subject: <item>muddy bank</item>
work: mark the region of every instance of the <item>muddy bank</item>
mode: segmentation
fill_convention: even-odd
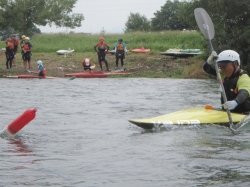
[[[140,77],[163,78],[197,78],[199,79],[208,78],[206,74],[201,69],[203,62],[202,60],[195,58],[176,58],[158,54],[153,52],[145,54],[138,54],[130,53],[126,56],[124,61],[125,63],[124,67],[126,71],[134,72],[133,77]],[[65,77],[63,76],[68,73],[81,72],[82,68],[81,63],[83,58],[87,57],[92,59],[92,60],[96,66],[95,71],[101,71],[98,63],[96,53],[73,53],[66,56],[53,53],[33,53],[32,58],[32,67],[34,71],[37,68],[36,61],[40,59],[43,63],[47,70],[47,76]],[[21,54],[17,55],[16,65],[10,70],[6,69],[6,64],[5,53],[1,50],[0,57],[1,62],[0,67],[0,76],[3,77],[7,75],[28,74],[24,69],[23,63],[21,58]],[[109,68],[113,71],[115,70],[115,55],[107,54],[109,64]],[[103,63],[103,69],[106,69]],[[120,67],[120,61],[119,64]]]

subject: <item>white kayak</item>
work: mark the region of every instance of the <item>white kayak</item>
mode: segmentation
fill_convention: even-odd
[[[61,55],[70,54],[74,52],[74,48],[73,50],[60,50],[56,51],[57,53],[57,54]]]
[[[117,52],[115,50],[108,50],[108,53],[113,55]],[[128,53],[129,51],[130,50],[126,50],[125,53]]]

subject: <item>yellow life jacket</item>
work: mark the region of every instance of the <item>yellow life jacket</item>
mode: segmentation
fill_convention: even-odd
[[[123,43],[122,45],[121,43],[117,45],[117,50],[124,50],[124,48]]]

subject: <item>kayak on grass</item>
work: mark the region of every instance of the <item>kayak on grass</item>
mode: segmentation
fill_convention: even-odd
[[[110,50],[106,53],[109,54],[115,55],[116,53],[116,51],[114,50]],[[126,50],[125,53],[128,53],[129,51],[130,50]]]
[[[167,125],[195,125],[214,124],[221,125],[229,127],[229,121],[228,116],[226,111],[214,109],[198,108],[192,108],[190,109],[182,110],[163,115],[150,118],[140,119],[135,119],[127,120],[131,123],[145,129],[151,129],[155,127],[159,127]],[[241,121],[241,120],[248,115],[246,115],[234,113],[231,113],[233,123],[235,124]]]
[[[182,57],[193,56],[201,54],[201,50],[199,49],[179,49],[173,48],[175,49],[170,49],[164,52],[160,52],[161,55],[173,56]]]
[[[58,55],[61,55],[70,54],[74,52],[74,48],[73,50],[69,49],[67,50],[60,50],[56,51]]]
[[[74,76],[78,78],[105,78],[109,76],[114,76],[129,75],[134,73],[130,72],[127,72],[121,71],[123,72],[91,72],[93,73],[89,72],[83,72],[75,73],[65,74],[66,77],[70,77]]]
[[[129,50],[130,52],[137,53],[145,53],[150,52],[150,49],[145,49],[143,46],[139,49],[135,49]]]

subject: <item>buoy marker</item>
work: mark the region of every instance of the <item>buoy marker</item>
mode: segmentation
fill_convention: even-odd
[[[35,118],[37,110],[36,108],[32,109],[28,109],[22,114],[13,121],[6,127],[0,132],[0,137],[5,138],[10,138],[12,137],[18,132],[26,125]]]

